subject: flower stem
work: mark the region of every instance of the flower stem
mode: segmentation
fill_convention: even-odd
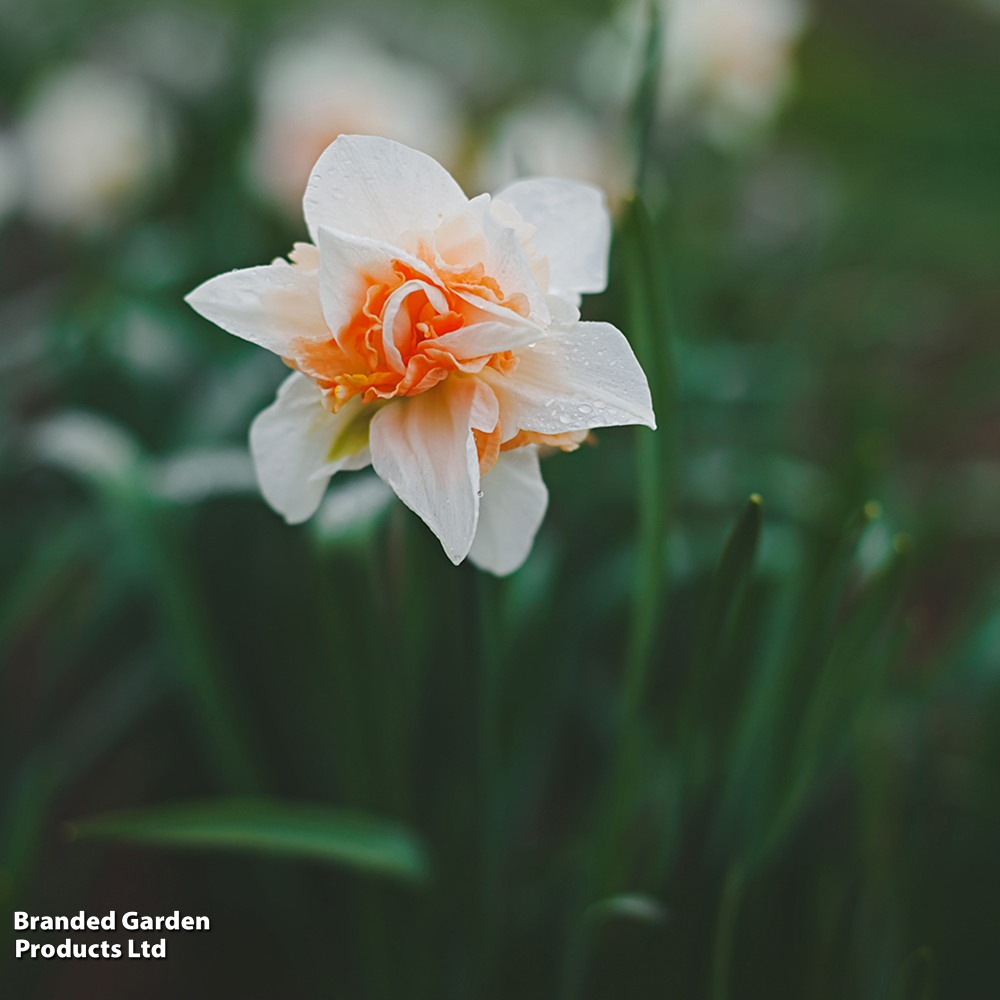
[[[478,696],[478,746],[480,766],[479,787],[481,798],[481,831],[480,850],[481,878],[481,979],[484,989],[488,989],[494,968],[500,929],[500,875],[502,832],[502,811],[498,719],[502,661],[498,582],[484,573],[477,573],[478,614],[480,639],[479,658],[480,674]]]
[[[636,430],[636,460],[638,507],[637,554],[619,733],[624,732],[634,720],[642,699],[658,622],[664,586],[664,574],[674,461],[673,379],[669,341],[669,319],[664,287],[665,271],[653,223],[640,197],[632,201],[622,234],[621,259],[625,274],[629,331],[634,349],[647,375],[659,428],[655,433],[641,427]]]
[[[636,463],[638,506],[635,571],[621,695],[618,708],[612,764],[606,780],[586,866],[572,904],[573,912],[563,963],[561,993],[562,1000],[576,1000],[584,992],[589,934],[581,913],[602,897],[621,891],[628,876],[628,853],[624,841],[641,792],[643,757],[640,716],[659,623],[665,585],[666,547],[669,529],[675,461],[675,434],[673,376],[668,335],[670,324],[665,289],[665,269],[652,221],[640,197],[636,197],[628,208],[618,235],[619,269],[624,274],[629,338],[648,379],[658,424],[656,433],[640,427],[636,432]]]
[[[136,535],[141,541],[156,588],[162,615],[173,639],[178,679],[195,717],[210,766],[220,786],[227,791],[245,793],[259,790],[258,770],[235,705],[235,696],[210,635],[202,610],[194,597],[195,587],[178,554],[178,546],[167,536],[165,519],[154,503],[137,496],[130,512]]]
[[[713,952],[712,974],[710,996],[711,1000],[728,1000],[730,995],[732,954],[736,924],[746,884],[746,871],[742,863],[736,862],[729,868],[723,888],[716,924]]]

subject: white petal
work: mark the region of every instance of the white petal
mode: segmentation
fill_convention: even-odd
[[[306,222],[315,242],[318,238],[319,227],[325,226],[355,235],[393,243],[406,231],[433,231],[445,217],[461,209],[468,199],[448,172],[429,156],[387,139],[372,136],[340,135],[323,153],[313,169],[303,201]]]
[[[271,264],[228,272],[204,282],[185,297],[185,301],[204,317],[228,332],[284,356],[290,340],[301,336],[311,340],[323,340],[331,335],[322,313],[316,272],[302,270],[280,260]]]
[[[534,343],[545,338],[546,334],[535,326],[504,322],[482,322],[469,325],[439,337],[430,342],[436,348],[446,349],[459,360],[467,360],[515,349]]]
[[[250,446],[261,491],[268,503],[292,525],[310,518],[320,503],[331,475],[341,469],[362,467],[365,449],[331,462],[330,455],[341,436],[359,415],[362,405],[357,396],[334,415],[323,407],[321,393],[312,381],[300,373],[294,373],[285,380],[279,388],[275,402],[258,414],[250,427]]]
[[[521,429],[549,435],[604,426],[642,424],[656,429],[647,380],[625,337],[611,324],[583,322],[566,328],[550,330],[548,337],[532,346],[517,351],[518,368],[507,377],[486,367],[480,376],[492,386],[500,403],[504,439],[508,440]]]
[[[531,317],[525,318],[508,307],[493,302],[477,294],[466,292],[456,292],[457,296],[466,303],[466,307],[460,310],[470,320],[475,323],[495,320],[505,323],[534,327],[538,337],[542,337],[551,322],[551,314],[548,310],[548,301],[563,301],[552,296],[545,296],[546,310],[546,319],[541,321]]]
[[[532,178],[514,182],[498,193],[495,198],[514,206],[525,220],[538,230],[532,242],[537,252],[548,256],[550,269],[550,289],[555,294],[601,292],[607,287],[611,228],[611,221],[604,194],[598,187],[579,182],[550,178]]]
[[[413,397],[392,402],[377,413],[371,423],[370,440],[374,470],[392,487],[403,503],[420,516],[441,541],[447,555],[456,565],[466,557],[475,536],[479,507],[479,461],[472,429],[491,431],[496,425],[499,412],[495,395],[477,378],[451,378],[433,389]]]
[[[455,266],[471,266],[482,264],[486,275],[495,280],[506,297],[519,292],[527,298],[530,320],[543,326],[549,325],[550,317],[543,290],[539,286],[526,250],[515,227],[504,223],[492,213],[490,196],[482,195],[470,201],[457,213],[445,220],[435,237],[435,250],[447,264]],[[475,295],[462,295],[466,300],[475,303],[482,301]]]
[[[579,295],[575,296],[575,302],[567,301],[567,296],[561,296],[551,295],[546,298],[551,313],[553,324],[562,327],[572,326],[580,321]]]
[[[468,558],[480,568],[501,576],[512,573],[523,564],[531,550],[536,533],[544,518],[548,503],[548,492],[540,472],[537,446],[526,446],[502,453],[494,466],[481,481],[482,496],[477,532]]]
[[[323,313],[327,327],[336,336],[363,307],[369,283],[366,277],[379,281],[390,281],[393,276],[392,264],[393,248],[384,242],[354,237],[321,226],[318,233],[319,257],[318,288]]]

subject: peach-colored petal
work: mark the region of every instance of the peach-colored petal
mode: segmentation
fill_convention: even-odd
[[[574,451],[591,436],[589,430],[582,430],[567,432],[560,434],[543,434],[530,431],[520,430],[516,435],[503,443],[500,450],[504,452],[529,445],[538,445],[548,448],[557,449],[568,452]]]
[[[479,458],[473,430],[491,431],[499,420],[496,397],[480,379],[458,377],[419,395],[390,403],[377,413],[371,423],[370,444],[374,468],[408,507],[418,514],[438,537],[450,559],[457,564],[466,557],[475,535],[479,508]]]

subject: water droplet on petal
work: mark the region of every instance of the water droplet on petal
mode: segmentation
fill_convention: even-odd
[[[477,492],[477,496],[480,498],[482,498],[484,494],[482,490],[480,490]]]

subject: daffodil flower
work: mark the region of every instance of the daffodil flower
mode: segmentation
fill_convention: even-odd
[[[461,138],[461,116],[450,86],[429,66],[390,54],[355,29],[342,24],[277,44],[267,59],[259,82],[257,123],[249,159],[250,177],[258,192],[290,213],[300,213],[303,194],[317,158],[338,135],[369,131],[420,149],[446,165],[457,160]]]
[[[497,194],[468,198],[447,171],[428,156],[383,138],[341,135],[325,150],[314,168],[303,203],[311,244],[297,244],[288,259],[211,278],[187,296],[188,304],[225,330],[279,354],[294,371],[280,387],[275,401],[252,421],[250,443],[263,496],[290,524],[305,521],[316,511],[332,474],[369,465],[427,523],[455,564],[469,557],[477,566],[503,576],[525,561],[549,500],[539,469],[539,445],[574,450],[594,427],[655,423],[647,381],[623,334],[608,323],[579,321],[580,294],[605,288],[611,224],[602,193],[590,185],[554,179],[520,179]]]

